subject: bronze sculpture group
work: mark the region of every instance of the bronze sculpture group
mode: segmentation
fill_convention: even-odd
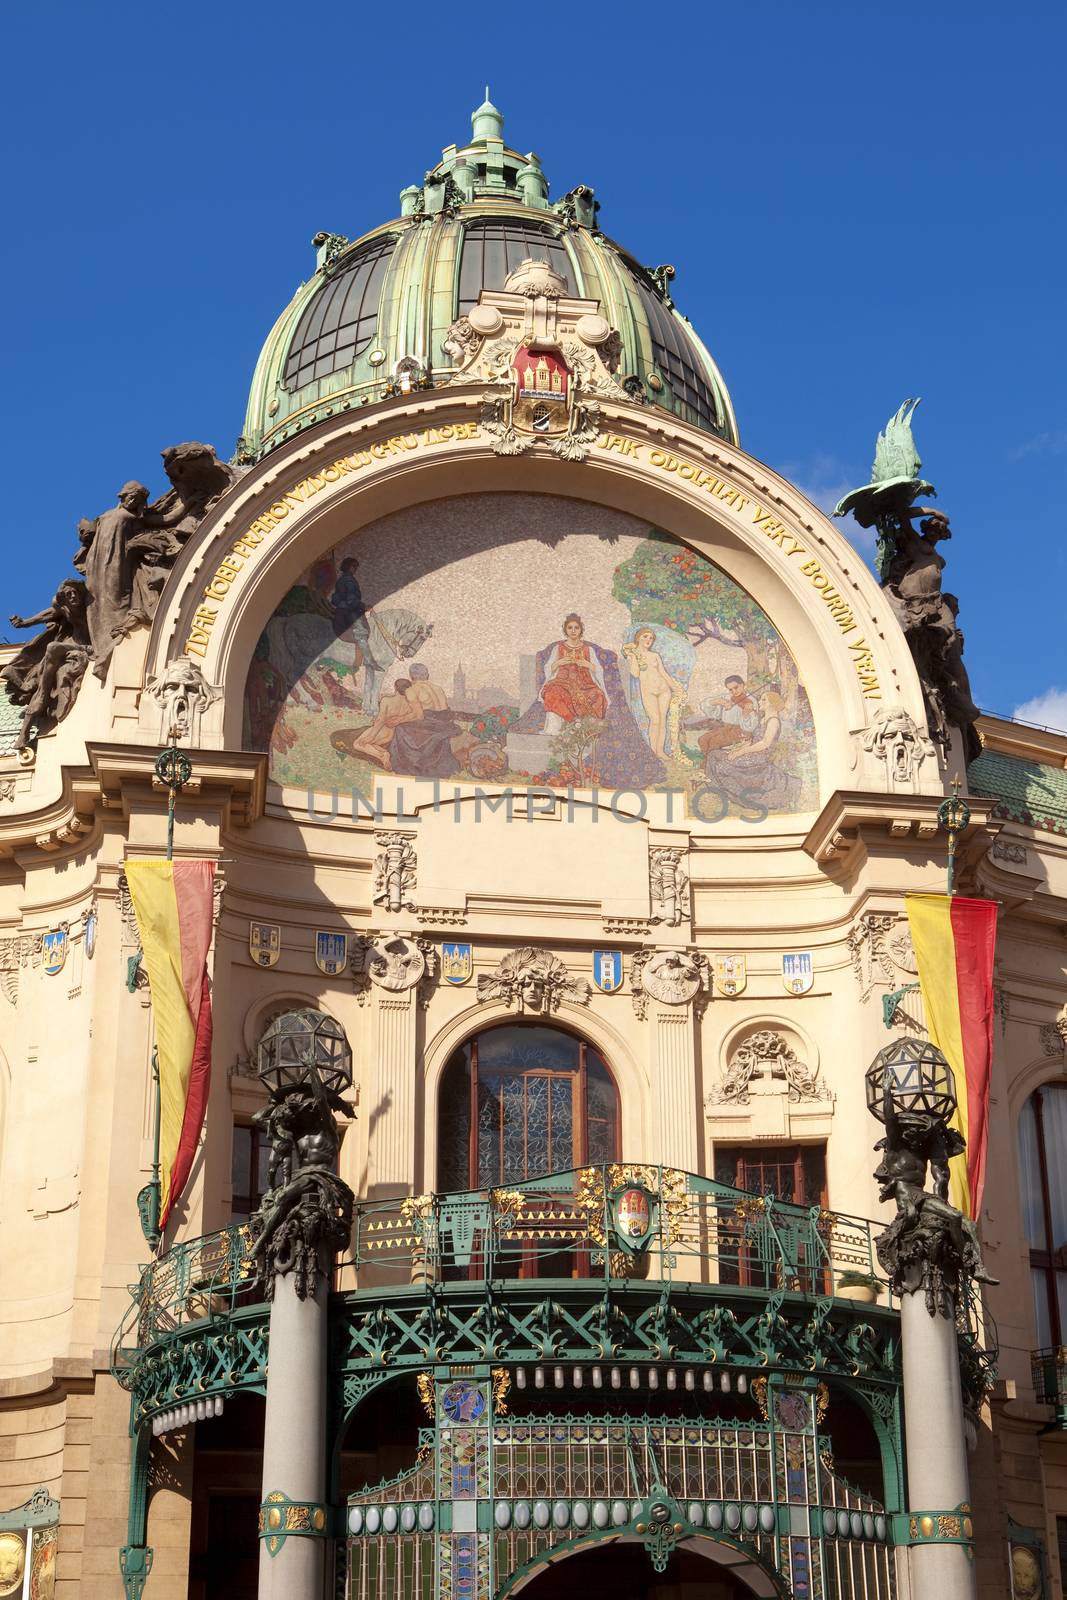
[[[934,508],[916,503],[921,494],[937,495],[932,485],[918,476],[922,464],[913,440],[911,420],[919,400],[906,400],[878,436],[870,483],[845,495],[834,511],[835,516],[853,515],[861,527],[877,529],[876,570],[908,642],[924,692],[930,734],[947,756],[953,727],[962,734],[964,759],[971,761],[981,750],[974,727],[979,711],[972,698],[963,658],[964,637],[957,624],[958,602],[953,594],[941,591],[942,573],[946,564],[936,545],[951,537],[948,516]]]
[[[71,709],[89,663],[102,680],[118,641],[134,629],[151,621],[170,570],[184,544],[210,508],[238,476],[236,468],[219,461],[212,446],[191,442],[170,447],[161,454],[171,488],[151,504],[147,487],[134,480],[122,485],[115,505],[94,519],[83,519],[78,526],[79,548],[71,563],[83,577],[62,582],[50,606],[30,618],[13,615],[9,620],[18,628],[43,625],[45,631],[29,641],[1,673],[10,699],[24,709],[17,747],[28,750],[38,736],[62,720]]]

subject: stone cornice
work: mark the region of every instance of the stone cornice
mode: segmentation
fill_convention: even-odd
[[[831,871],[835,869],[854,870],[864,858],[892,846],[908,847],[904,841],[921,842],[933,855],[947,854],[947,836],[940,828],[937,815],[943,796],[873,794],[855,791],[837,791],[831,796],[804,839],[803,848],[818,864]],[[969,824],[959,837],[957,849],[959,863],[968,865],[979,859],[1002,825],[991,818],[996,801],[988,798],[965,796],[971,815]]]
[[[39,1404],[64,1399],[70,1393],[91,1393],[94,1386],[94,1362],[83,1358],[56,1358],[46,1367],[36,1372],[0,1379],[0,1411],[23,1408],[31,1400]]]
[[[185,752],[192,763],[193,775],[183,792],[202,804],[221,804],[226,812],[223,826],[247,827],[263,814],[266,787],[267,757],[259,752],[193,750]],[[153,797],[157,803],[166,789],[155,774],[156,748],[137,745],[90,743],[87,748],[102,807],[129,815],[131,801]]]
[[[1014,757],[1067,769],[1067,734],[1032,727],[983,713],[975,724],[984,749]]]
[[[68,849],[84,850],[104,811],[117,811],[128,817],[132,798],[162,805],[164,790],[153,772],[158,749],[142,745],[88,744],[89,766],[64,767],[62,793],[52,804],[37,811],[7,816],[0,824],[0,859],[42,852],[53,855]],[[246,827],[262,815],[266,788],[267,756],[256,753],[190,750],[195,774],[186,792],[199,801],[221,806],[225,810],[224,826]]]

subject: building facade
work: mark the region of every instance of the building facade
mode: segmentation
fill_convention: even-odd
[[[489,100],[423,183],[402,191],[400,218],[356,240],[318,235],[316,267],[266,339],[234,461],[189,443],[164,452],[165,494],[127,483],[112,510],[81,526],[76,578],[40,613],[35,644],[7,651],[0,800],[0,1596],[250,1596],[274,1523],[261,1517],[270,1310],[247,1230],[273,1180],[257,1060],[279,1018],[326,1030],[353,1061],[337,1171],[357,1200],[329,1297],[322,1527],[287,1534],[319,1541],[325,1592],[365,1600],[567,1595],[591,1584],[626,1595],[877,1597],[911,1593],[899,1305],[882,1280],[873,1243],[883,1218],[863,1072],[890,1038],[926,1036],[903,895],[944,888],[948,839],[938,813],[959,774],[970,813],[953,857],[961,892],[1000,901],[987,1188],[978,1227],[994,1284],[959,1308],[973,1512],[961,1532],[983,1596],[1061,1594],[1060,1541],[1067,1545],[1065,970],[1067,738],[969,713],[953,626],[934,624],[898,573],[878,583],[836,525],[743,447],[722,375],[671,299],[672,267],[645,268],[602,231],[589,187],[553,203],[537,158],[511,150]],[[212,943],[213,1072],[191,1176],[153,1253],[157,1111],[152,1003],[125,868],[167,854],[216,864]],[[165,747],[185,752],[188,773],[156,766]]]

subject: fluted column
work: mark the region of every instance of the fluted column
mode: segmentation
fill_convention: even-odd
[[[696,1085],[695,1030],[692,1004],[677,1006],[657,1005],[652,1020],[652,1069],[658,1128],[658,1146],[656,1157],[660,1164],[690,1171],[698,1170],[700,1140]]]
[[[372,1199],[413,1192],[416,1166],[416,1062],[417,990],[411,989],[398,993],[378,992],[375,1095],[369,1111],[369,1194]]]

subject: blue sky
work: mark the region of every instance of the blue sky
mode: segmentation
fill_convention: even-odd
[[[958,594],[975,696],[984,707],[1067,725],[1067,664],[1062,661],[1067,395],[1064,379],[1064,76],[1067,6],[943,1],[700,4],[468,8],[438,4],[329,8],[260,3],[40,4],[6,10],[5,150],[10,154],[2,245],[8,419],[2,433],[7,533],[0,616],[46,604],[77,546],[76,520],[103,510],[130,476],[162,491],[159,450],[190,437],[232,452],[257,351],[277,313],[314,266],[310,238],[320,228],[356,235],[397,214],[397,193],[465,133],[487,78],[513,144],[538,151],[557,197],[580,181],[597,189],[602,227],[648,264],[675,263],[674,299],[707,341],[728,379],[746,449],[785,473],[823,506],[868,476],[876,431],[906,395],[925,397],[915,427],[925,467],[953,524],[946,586]]]

